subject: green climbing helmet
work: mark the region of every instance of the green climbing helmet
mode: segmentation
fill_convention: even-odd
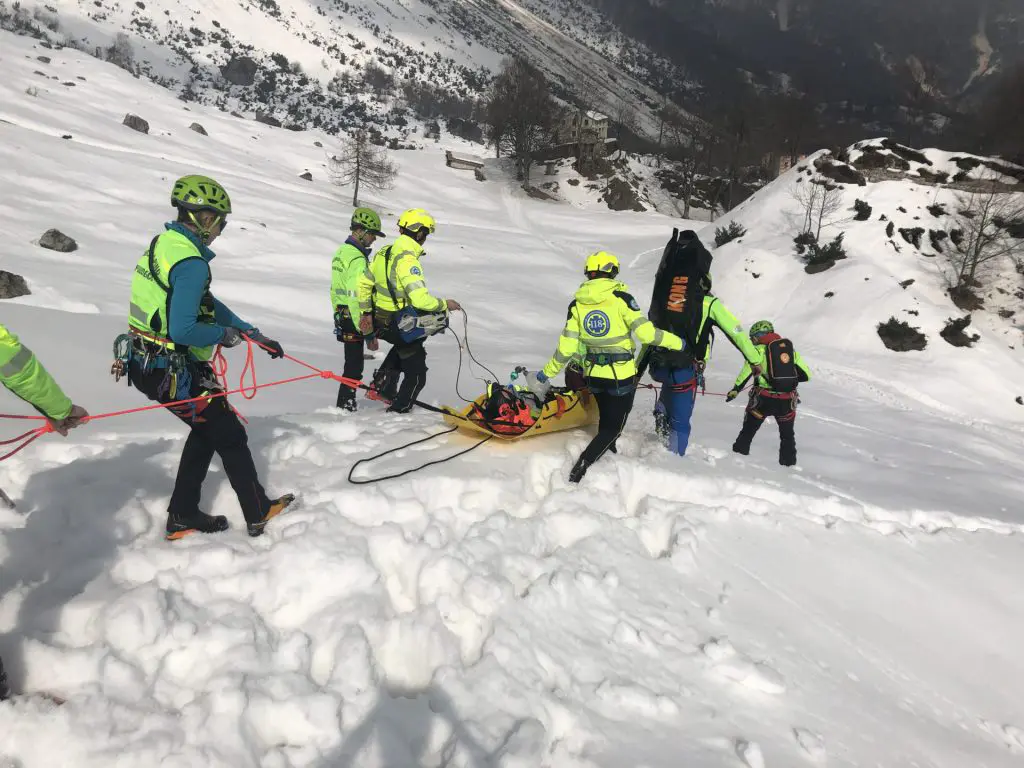
[[[187,175],[177,180],[174,185],[171,196],[171,202],[172,206],[192,212],[207,210],[226,216],[232,212],[230,199],[227,193],[220,184],[211,178],[200,175]]]
[[[749,333],[751,340],[754,340],[762,335],[774,333],[774,326],[770,321],[762,320],[754,323],[751,327]]]
[[[381,220],[379,214],[370,208],[365,207],[355,208],[352,214],[351,223],[351,228],[354,229],[358,227],[366,230],[366,231],[379,237],[386,236],[381,230]]]

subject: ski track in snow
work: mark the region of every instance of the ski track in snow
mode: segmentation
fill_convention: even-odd
[[[650,433],[651,392],[643,391],[615,455],[604,456],[578,488],[564,478],[590,436],[582,430],[510,445],[495,441],[463,458],[396,481],[356,487],[345,479],[354,461],[440,431],[436,418],[424,412],[384,419],[382,405],[361,399],[358,415],[328,409],[336,385],[314,380],[241,401],[258,467],[270,492],[298,491],[301,505],[272,522],[263,538],[246,537],[234,495],[216,461],[205,488],[204,510],[229,516],[231,532],[166,544],[161,530],[184,433],[163,413],[92,423],[65,441],[47,438],[0,466],[0,485],[20,503],[17,511],[0,510],[0,651],[17,687],[65,694],[62,708],[35,696],[0,706],[0,762],[27,768],[125,766],[307,768],[430,766],[520,768],[933,765],[1014,766],[1024,752],[1024,666],[1015,652],[1023,632],[1019,423],[998,420],[987,401],[977,419],[963,414],[962,390],[915,383],[920,373],[843,337],[834,352],[799,307],[801,268],[779,268],[778,284],[792,299],[779,311],[816,371],[798,422],[800,467],[779,470],[775,428],[766,425],[749,458],[728,451],[743,411],[710,396],[699,401],[688,457],[669,456]],[[104,379],[111,338],[122,329],[130,266],[166,213],[166,186],[193,163],[228,183],[238,210],[215,267],[215,292],[302,358],[341,368],[326,301],[329,261],[349,209],[343,194],[325,184],[295,181],[296,169],[321,167],[311,136],[257,126],[198,107],[187,116],[168,95],[77,52],[53,52],[53,66],[86,74],[79,93],[24,94],[39,48],[3,32],[0,161],[21,178],[33,197],[0,196],[0,212],[13,229],[9,262],[32,283],[33,296],[3,304],[4,316],[75,395],[95,411],[142,405],[135,392]],[[576,210],[448,171],[438,153],[403,153],[397,190],[367,201],[383,209],[389,228],[397,211],[422,201],[442,221],[425,262],[431,287],[468,305],[474,350],[495,371],[541,363],[553,349],[585,254],[600,247],[619,253],[642,302],[673,218]],[[716,287],[748,324],[773,289],[750,294],[726,248],[715,253]],[[448,335],[430,341],[428,402],[454,403],[457,347]],[[469,438],[450,435],[362,467],[360,477],[400,471],[469,446]],[[739,363],[727,344],[720,344],[709,372],[708,391],[725,391]],[[31,243],[54,224],[81,240],[75,255],[42,251]],[[107,123],[134,103],[159,133],[147,138]],[[295,374],[294,366],[259,359],[260,381]],[[111,203],[139,205],[122,227],[108,225]],[[212,135],[201,141],[178,124],[200,118]],[[852,325],[877,319],[859,303],[847,319]],[[460,390],[479,389],[466,360]],[[533,304],[528,314],[518,306],[526,281]],[[867,373],[849,362],[851,349],[865,357]]]

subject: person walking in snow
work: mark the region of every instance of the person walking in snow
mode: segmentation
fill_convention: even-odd
[[[31,405],[47,419],[53,430],[66,437],[70,430],[84,423],[90,417],[87,411],[70,400],[28,347],[23,346],[17,337],[0,324],[0,384]],[[11,694],[6,673],[0,660],[0,700],[8,699]]]
[[[165,231],[155,237],[136,265],[132,281],[129,317],[131,352],[127,368],[128,381],[151,400],[165,404],[223,392],[210,364],[217,346],[235,347],[246,337],[277,359],[284,355],[281,345],[239,318],[210,292],[214,252],[209,248],[225,229],[233,207],[225,189],[210,177],[191,175],[176,180],[171,193],[171,204],[177,211],[177,221],[165,224]],[[182,453],[168,512],[165,536],[171,541],[196,532],[211,533],[228,529],[227,517],[207,515],[199,509],[201,489],[214,454],[218,454],[239,501],[250,536],[261,536],[268,521],[285,510],[296,499],[291,493],[271,500],[261,485],[247,441],[245,428],[225,397],[221,396],[168,407],[190,429]]]
[[[540,372],[528,374],[529,389],[543,402],[551,386],[549,381],[583,349],[583,365],[586,386],[595,397],[599,410],[598,433],[583,452],[570,472],[569,482],[579,483],[590,466],[608,450],[616,453],[616,441],[625,425],[632,407],[638,378],[633,334],[644,344],[671,350],[681,350],[684,341],[672,333],[659,329],[642,315],[638,305],[625,284],[616,280],[620,267],[618,258],[604,250],[587,256],[584,273],[587,279],[579,288],[569,306],[566,322],[553,357]]]
[[[359,279],[369,270],[368,258],[376,238],[382,236],[380,215],[370,208],[360,207],[353,212],[350,224],[351,234],[335,253],[332,264],[331,304],[334,309],[335,329],[336,336],[344,345],[344,362],[343,377],[361,381],[364,369],[364,341],[370,350],[376,350],[379,344],[374,336],[366,340],[358,326],[360,315],[358,292]],[[356,389],[341,382],[336,403],[338,408],[353,412],[357,410]]]
[[[699,278],[703,296],[700,316],[690,344],[680,353],[654,350],[651,355],[650,367],[651,377],[662,385],[655,411],[656,430],[667,442],[669,450],[679,455],[685,455],[691,431],[691,420],[697,395],[698,385],[710,355],[714,328],[720,329],[744,357],[748,364],[760,370],[757,354],[736,316],[712,293],[712,279],[709,272]]]
[[[427,237],[437,229],[435,219],[424,209],[408,209],[399,217],[398,224],[400,235],[394,243],[378,250],[368,270],[358,282],[358,294],[361,332],[368,336],[375,327],[380,337],[393,346],[373,378],[373,391],[379,398],[389,401],[388,412],[406,413],[411,410],[417,396],[425,385],[427,372],[425,343],[426,337],[445,328],[448,312],[463,309],[455,299],[438,299],[428,291],[421,262]]]
[[[742,428],[732,447],[733,452],[748,456],[752,440],[767,417],[774,417],[780,432],[779,465],[791,466],[796,464],[795,422],[798,384],[810,380],[810,371],[790,341],[777,335],[771,321],[763,320],[752,324],[749,337],[755,346],[757,368],[763,372],[755,374],[749,362],[745,364],[726,398],[727,403],[733,401],[749,380],[756,376],[754,385],[751,390]]]

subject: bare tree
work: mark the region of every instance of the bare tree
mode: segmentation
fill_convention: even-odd
[[[710,141],[712,134],[710,127],[702,121],[678,110],[673,110],[667,117],[665,124],[668,137],[666,153],[667,158],[675,163],[680,182],[680,192],[683,202],[682,218],[689,218],[692,198],[696,188],[696,182],[702,158],[705,153],[704,143]]]
[[[515,56],[504,64],[494,83],[488,105],[486,121],[490,140],[515,158],[517,167],[517,177],[525,183],[529,181],[530,169],[537,152],[549,143],[556,117],[556,106],[551,97],[548,83],[542,72],[520,56]]]
[[[946,250],[945,254],[949,267],[948,281],[953,295],[964,295],[974,287],[985,270],[999,261],[1009,259],[1016,261],[1024,256],[1024,195],[999,190],[998,182],[992,179],[986,191],[957,194],[957,212],[953,217],[950,237],[953,247]]]
[[[637,104],[624,98],[619,98],[616,103],[612,117],[616,130],[616,138],[621,140],[624,131],[633,134],[639,133],[639,124]]]
[[[817,242],[823,228],[840,222],[837,215],[844,208],[844,198],[842,189],[821,176],[802,182],[796,183],[792,195],[799,205],[799,234],[810,233]]]
[[[374,191],[380,191],[391,187],[398,171],[397,167],[389,159],[386,149],[373,143],[366,129],[360,129],[342,141],[341,154],[329,157],[328,172],[331,183],[340,186],[354,185],[353,198],[353,206],[359,206],[358,197],[361,185]]]
[[[134,65],[134,51],[130,40],[127,34],[123,32],[118,32],[115,37],[112,45],[105,49],[105,56],[106,60],[127,71],[133,71]]]

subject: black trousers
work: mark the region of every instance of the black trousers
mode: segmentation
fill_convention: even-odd
[[[402,341],[392,322],[379,336],[392,345],[379,370],[378,376],[396,377],[399,372],[402,376],[401,383],[391,407],[401,411],[408,410],[425,385],[427,375],[425,338],[410,342]]]
[[[175,484],[168,508],[169,515],[186,519],[199,509],[202,485],[207,475],[214,454],[219,455],[230,483],[237,496],[247,523],[259,523],[270,506],[270,502],[259,480],[247,439],[245,428],[223,396],[206,401],[172,407],[168,409],[190,428],[181,456]],[[171,402],[163,387],[167,369],[156,369],[144,374],[139,362],[133,359],[130,370],[130,379],[133,385],[151,400],[163,403]],[[178,392],[175,399],[186,399],[204,394],[204,385],[200,383],[198,374],[209,366],[200,366],[200,371],[194,372],[189,394]]]
[[[345,378],[361,380],[364,372],[364,338],[353,322],[347,310],[342,310],[342,338],[344,349],[344,366],[342,374]],[[339,407],[346,401],[350,401],[355,397],[356,389],[341,382],[339,389],[337,403]]]
[[[797,454],[795,439],[795,422],[796,412],[793,406],[793,400],[769,397],[762,395],[754,395],[748,405],[741,430],[733,446],[733,450],[744,455],[748,454],[754,437],[768,416],[774,418],[779,428],[780,439],[779,464],[786,466],[796,465]]]
[[[594,394],[599,410],[599,422],[598,433],[582,453],[580,458],[590,464],[594,463],[608,450],[616,451],[616,440],[623,430],[632,408],[635,395],[635,389],[631,389],[627,393],[619,394],[598,389]]]

